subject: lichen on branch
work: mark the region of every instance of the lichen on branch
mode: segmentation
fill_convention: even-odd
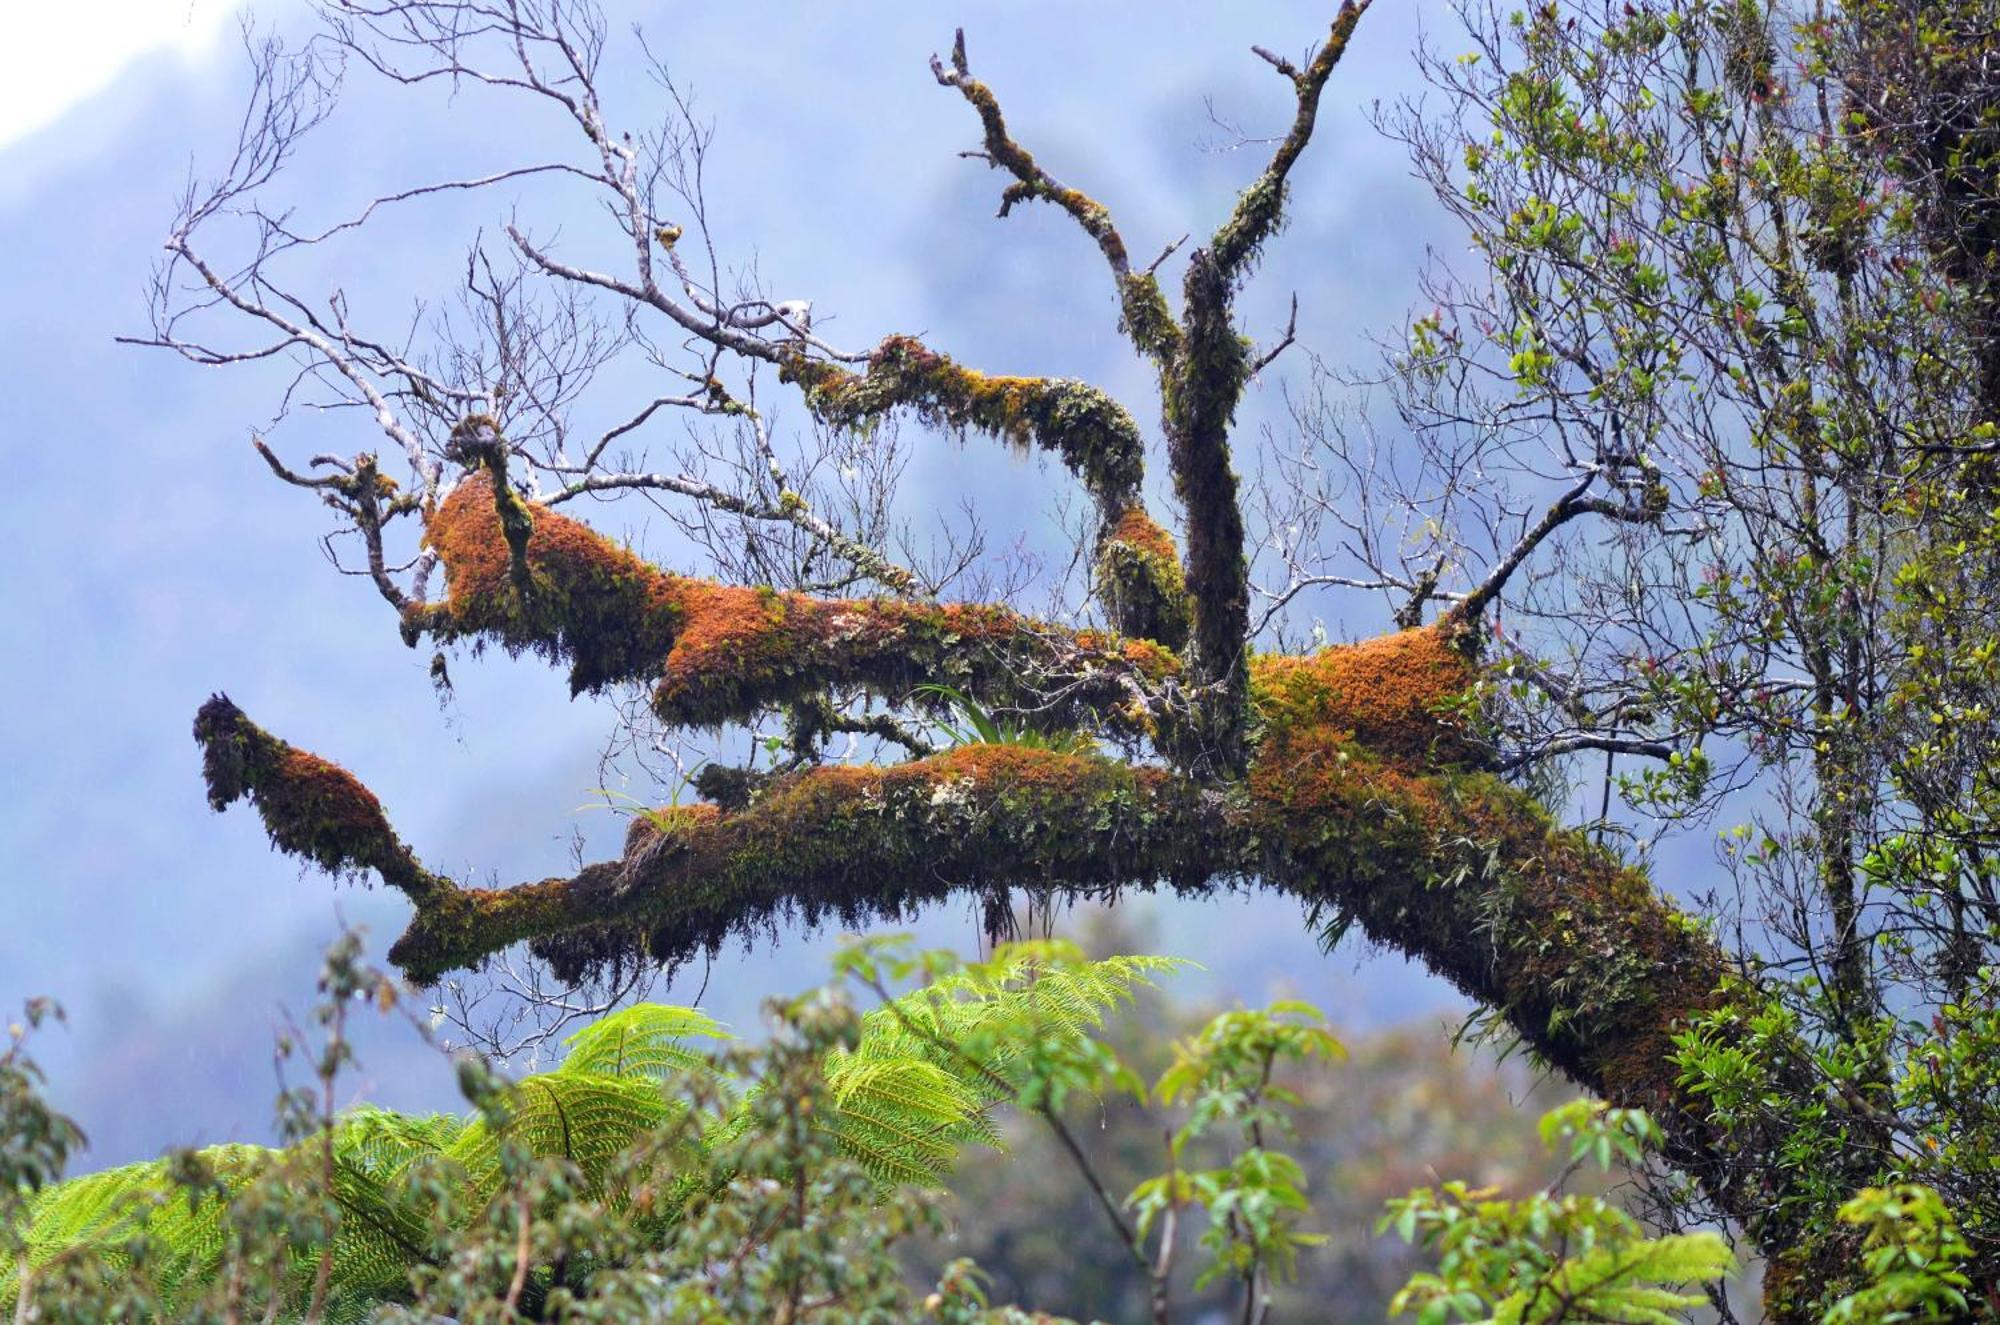
[[[1097,586],[1111,619],[1121,633],[1155,642],[1176,652],[1188,643],[1191,617],[1184,576],[1173,538],[1140,507],[1134,506],[1103,528],[1096,549]]]

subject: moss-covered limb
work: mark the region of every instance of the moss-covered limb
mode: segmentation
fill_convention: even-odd
[[[1191,602],[1196,671],[1206,699],[1193,738],[1201,758],[1223,769],[1240,769],[1245,756],[1246,676],[1241,662],[1249,630],[1248,568],[1236,477],[1231,466],[1229,436],[1252,365],[1249,347],[1236,328],[1232,304],[1246,267],[1282,219],[1287,176],[1312,135],[1322,88],[1344,51],[1367,3],[1345,0],[1327,40],[1304,70],[1260,51],[1293,82],[1299,100],[1294,122],[1260,177],[1245,192],[1207,246],[1192,253],[1184,279],[1183,344],[1163,370],[1165,428],[1175,491],[1187,513],[1186,583]]]
[[[1246,781],[1246,816],[1257,853],[1243,867],[1355,921],[1372,939],[1416,957],[1476,1001],[1500,1011],[1526,1043],[1580,1084],[1612,1102],[1648,1108],[1667,1130],[1670,1157],[1768,1249],[1790,1246],[1832,1216],[1769,1162],[1794,1137],[1735,1133],[1713,1122],[1710,1104],[1682,1083],[1671,1038],[1697,1017],[1757,992],[1701,927],[1661,898],[1643,873],[1551,820],[1530,798],[1480,770],[1487,753],[1463,725],[1463,699],[1476,676],[1471,633],[1449,620],[1308,656],[1261,656],[1251,661],[1251,699],[1259,740]],[[1772,1077],[1806,1101],[1822,1096],[1803,1047],[1773,1053]],[[1835,1102],[1821,1124],[1834,1139],[1853,1122]]]
[[[483,470],[487,477],[486,486],[491,496],[497,523],[509,553],[509,577],[515,593],[525,596],[535,591],[526,552],[533,530],[533,514],[527,501],[507,482],[508,446],[497,421],[487,415],[475,414],[464,417],[453,428],[446,453],[460,463]]]
[[[1171,539],[1147,514],[1139,499],[1144,443],[1136,423],[1121,406],[1098,390],[1073,380],[990,376],[966,369],[909,337],[891,337],[878,348],[863,374],[820,360],[793,359],[780,374],[803,388],[809,409],[823,422],[848,427],[864,425],[898,408],[909,408],[932,425],[982,431],[1019,446],[1037,445],[1056,453],[1085,484],[1097,503],[1102,527],[1097,551],[1100,581],[1114,625],[1123,634],[1179,650],[1187,641],[1189,612],[1183,576]]]
[[[424,869],[394,832],[374,794],[347,770],[314,754],[294,748],[260,728],[225,696],[215,695],[200,708],[194,723],[194,737],[203,750],[203,769],[210,805],[219,811],[246,795],[256,805],[274,845],[334,873],[372,871],[421,904],[452,886]]]
[[[932,426],[981,432],[1022,448],[1038,446],[1057,455],[1082,480],[1108,521],[1137,502],[1144,466],[1144,440],[1137,424],[1125,408],[1102,391],[1078,380],[990,375],[968,369],[908,336],[891,336],[876,348],[864,373],[855,373],[834,364],[793,355],[781,365],[781,379],[801,386],[809,409],[819,420],[840,427],[864,426],[898,409],[910,409]]]
[[[1173,539],[1142,507],[1134,506],[1102,528],[1096,550],[1097,588],[1115,628],[1122,634],[1152,641],[1177,652],[1189,639],[1191,617],[1184,576]]]
[[[511,652],[531,651],[570,665],[572,689],[579,693],[622,682],[656,678],[683,622],[681,579],[661,572],[582,523],[545,509],[530,509],[530,535],[524,547],[531,589],[523,595],[514,584],[511,549],[498,512],[490,475],[474,472],[460,481],[428,519],[425,540],[445,569],[447,596],[443,601],[412,608],[405,618],[406,638],[428,633],[443,642],[466,639],[497,642]]]
[[[1831,1225],[1823,1169],[1794,1173],[1769,1161],[1816,1128],[1806,1145],[1835,1154],[1859,1123],[1817,1080],[1806,1053],[1764,1036],[1758,1046],[1773,1088],[1806,1105],[1726,1122],[1680,1078],[1673,1038],[1699,1016],[1759,998],[1702,928],[1662,899],[1642,872],[1552,821],[1530,798],[1477,768],[1481,751],[1457,726],[1458,704],[1475,672],[1448,623],[1303,657],[1260,657],[1249,665],[1256,743],[1244,778],[1218,784],[1096,756],[1014,744],[970,745],[894,767],[822,767],[783,776],[705,781],[703,790],[728,803],[675,807],[635,819],[622,856],[565,877],[503,890],[462,889],[423,870],[391,830],[376,799],[346,771],[262,732],[225,699],[212,700],[196,720],[213,804],[251,796],[280,847],[334,870],[375,869],[412,897],[417,913],[390,956],[410,977],[428,981],[524,940],[570,977],[604,963],[677,962],[790,919],[863,924],[959,893],[995,896],[1010,888],[1095,896],[1164,885],[1195,894],[1254,878],[1295,895],[1315,912],[1349,916],[1375,941],[1408,953],[1499,1014],[1542,1057],[1606,1100],[1651,1110],[1668,1135],[1668,1156],[1769,1252],[1791,1252]],[[495,548],[489,574],[505,582],[505,552]],[[1854,1146],[1857,1183],[1873,1152]],[[553,523],[537,515],[536,540]]]
[[[732,807],[687,806],[636,822],[624,856],[576,876],[504,891],[455,893],[424,906],[393,954],[409,973],[426,979],[524,939],[571,976],[604,962],[678,961],[790,920],[866,923],[954,894],[1017,887],[1092,894],[1165,883],[1195,893],[1254,876],[1319,910],[1351,915],[1373,939],[1417,957],[1474,999],[1498,1009],[1527,1043],[1579,1083],[1610,1100],[1651,1109],[1668,1133],[1672,1158],[1767,1246],[1784,1246],[1817,1218],[1766,1162],[1785,1138],[1728,1133],[1680,1082],[1671,1040],[1690,1020],[1724,1003],[1732,965],[1702,929],[1659,897],[1643,874],[1554,823],[1529,799],[1490,776],[1451,762],[1450,706],[1470,671],[1453,642],[1434,627],[1302,659],[1259,659],[1254,690],[1262,737],[1244,783],[1222,791],[1158,770],[1024,746],[974,745],[893,768],[822,768],[732,790]],[[1790,1078],[1812,1091],[1803,1056]]]
[[[1119,298],[1123,328],[1142,352],[1161,362],[1175,351],[1180,334],[1151,271],[1132,272],[1128,250],[1106,207],[1095,199],[1056,180],[1009,134],[998,99],[987,85],[970,75],[962,28],[956,34],[949,68],[934,55],[930,66],[940,85],[957,89],[981,119],[984,159],[994,168],[1012,175],[1015,182],[1003,192],[998,215],[1004,218],[1018,202],[1037,200],[1049,202],[1069,214],[1097,244],[1111,271]]]
[[[1205,249],[1191,255],[1186,276],[1187,301],[1186,344],[1164,376],[1164,423],[1174,488],[1187,514],[1185,580],[1190,602],[1196,676],[1207,693],[1199,738],[1206,761],[1223,770],[1240,769],[1245,755],[1246,679],[1242,661],[1249,631],[1249,585],[1237,478],[1231,466],[1229,435],[1249,372],[1248,346],[1234,328],[1231,282]]]
[[[1576,1083],[1614,1103],[1648,1109],[1667,1134],[1666,1155],[1767,1250],[1790,1246],[1833,1215],[1802,1177],[1770,1162],[1794,1140],[1789,1127],[1755,1119],[1738,1131],[1715,1122],[1710,1101],[1681,1082],[1673,1036],[1726,1001],[1735,966],[1699,925],[1662,899],[1646,878],[1576,832],[1560,829],[1530,799],[1486,773],[1420,773],[1377,758],[1326,727],[1307,727],[1267,741],[1248,774],[1249,827],[1259,849],[1246,867],[1301,897],[1353,920],[1373,940],[1415,957],[1478,1003],[1496,1009],[1524,1042]],[[1821,1099],[1803,1046],[1771,1070],[1810,1103]],[[1834,1106],[1818,1123],[1835,1149],[1848,1119]]]
[[[1155,272],[1150,270],[1125,275],[1119,282],[1121,327],[1138,348],[1158,363],[1165,364],[1182,348],[1183,333],[1166,300]]]
[[[1308,655],[1263,654],[1252,658],[1249,669],[1254,720],[1267,746],[1308,730],[1328,731],[1351,741],[1374,756],[1399,767],[1428,772],[1478,766],[1489,752],[1472,737],[1461,708],[1479,673],[1472,652],[1476,637],[1443,624],[1400,631],[1353,644],[1333,646]]]
[[[1015,745],[973,745],[893,767],[826,767],[794,774],[765,787],[746,809],[728,814],[712,806],[683,807],[637,822],[622,861],[592,867],[576,877],[499,891],[466,890],[422,909],[390,955],[413,978],[430,979],[526,938],[566,972],[623,957],[672,963],[712,951],[730,937],[759,935],[788,917],[810,924],[832,916],[848,924],[903,918],[914,907],[960,892],[980,893],[1009,888],[1101,895],[1129,887],[1203,886],[1236,855],[1220,797],[1159,769],[1137,768],[1104,758]]]
[[[985,158],[993,168],[1007,171],[1017,181],[1004,192],[1000,215],[1004,217],[1016,202],[1031,200],[1050,201],[1072,216],[1098,245],[1116,277],[1122,278],[1131,270],[1127,249],[1106,208],[1080,191],[1061,185],[1009,134],[996,96],[984,83],[970,75],[963,28],[956,31],[950,67],[934,55],[930,66],[940,85],[957,89],[981,119]]]
[[[654,684],[654,710],[669,724],[710,727],[749,719],[840,687],[860,687],[897,702],[922,683],[947,684],[976,695],[988,706],[1032,711],[1038,725],[1144,735],[1154,720],[1154,694],[1180,666],[1171,651],[1156,644],[1040,623],[998,607],[888,599],[827,599],[717,583],[662,571],[578,521],[536,506],[524,554],[532,585],[525,595],[514,586],[510,546],[486,474],[461,481],[431,517],[427,536],[446,570],[447,599],[411,613],[408,625],[443,640],[474,638],[568,662],[577,692],[630,682]]]

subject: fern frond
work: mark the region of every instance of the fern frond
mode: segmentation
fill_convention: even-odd
[[[482,1208],[502,1185],[501,1147],[505,1142],[522,1146],[537,1157],[562,1157],[576,1164],[588,1189],[600,1192],[608,1162],[666,1120],[679,1103],[669,1100],[656,1081],[643,1077],[622,1077],[559,1071],[523,1079],[509,1093],[497,1127],[482,1118],[470,1123],[442,1156],[461,1170],[471,1208]]]
[[[1028,1053],[1044,1053],[1065,1041],[1080,1042],[1100,1028],[1107,1013],[1186,963],[1160,957],[1116,957],[1090,962],[1073,945],[1043,942],[1003,945],[990,960],[950,972],[867,1013],[856,1048],[829,1055],[825,1073],[838,1110],[833,1127],[848,1153],[882,1181],[936,1186],[947,1177],[959,1153],[972,1144],[1000,1148],[1001,1139],[991,1111],[1016,1096],[1015,1065]]]
[[[712,1068],[708,1057],[682,1043],[696,1037],[720,1041],[733,1038],[726,1027],[695,1008],[659,1004],[638,1004],[611,1014],[576,1031],[564,1040],[567,1052],[559,1073],[662,1079],[679,1073],[706,1072]]]

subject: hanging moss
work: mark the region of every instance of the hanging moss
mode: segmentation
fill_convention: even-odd
[[[1140,735],[1147,720],[1131,712],[1132,685],[1151,686],[1173,674],[1179,663],[1167,648],[1040,624],[998,607],[891,599],[830,600],[678,576],[658,569],[579,522],[544,508],[531,508],[525,559],[532,587],[525,595],[515,590],[509,548],[486,475],[460,482],[432,518],[427,535],[444,566],[449,598],[417,615],[418,626],[441,639],[495,640],[511,651],[530,651],[570,663],[572,691],[596,690],[620,682],[654,682],[654,711],[672,725],[711,727],[748,719],[839,687],[860,686],[897,701],[922,682],[944,683],[968,690],[989,704],[1031,706],[1050,728],[1093,727]]]
[[[856,374],[829,363],[794,357],[781,366],[781,379],[802,386],[808,408],[819,420],[839,427],[863,427],[902,407],[911,410],[928,425],[959,431],[978,431],[1024,449],[1037,446],[1056,454],[1082,480],[1106,511],[1120,510],[1135,502],[1143,474],[1144,444],[1138,426],[1127,411],[1103,392],[1078,380],[987,375],[962,366],[905,335],[885,339],[871,357],[865,374]]]
[[[430,980],[526,940],[570,978],[607,965],[681,961],[784,922],[893,920],[956,891],[1108,897],[1131,887],[1207,891],[1253,877],[1298,896],[1314,913],[1344,915],[1494,1009],[1545,1059],[1608,1101],[1650,1109],[1666,1131],[1670,1155],[1757,1236],[1780,1246],[1818,1217],[1787,1192],[1749,1191],[1737,1143],[1678,1082],[1672,1037],[1733,998],[1722,951],[1633,869],[1478,767],[1481,752],[1457,715],[1476,671],[1451,621],[1301,657],[1257,657],[1247,670],[1257,723],[1243,778],[1205,781],[1100,757],[1026,745],[972,745],[893,767],[839,766],[728,784],[716,801],[641,816],[620,859],[511,889],[461,889],[419,867],[365,787],[338,766],[267,735],[219,696],[196,719],[213,804],[251,797],[279,847],[335,871],[375,870],[413,897],[418,913],[390,955],[413,979]],[[670,576],[557,513],[531,507],[523,595],[493,492],[480,477],[459,485],[431,520],[451,596],[425,614],[428,629],[571,657],[575,677],[656,681],[655,705],[669,721],[719,723],[836,685],[899,691],[918,681],[958,681],[984,699],[1062,676],[1071,718],[1141,733],[1151,720],[1121,680],[1158,686],[1175,679],[1176,656],[1160,642],[1042,627],[996,607],[823,600]],[[1165,576],[1173,543],[1136,510],[1113,524],[1109,539]],[[1758,1137],[1741,1153],[1772,1154],[1780,1140]]]
[[[623,860],[589,869],[575,878],[504,890],[467,890],[420,912],[390,955],[413,978],[425,980],[527,938],[571,979],[598,963],[639,954],[670,964],[713,951],[731,935],[753,935],[787,918],[814,925],[830,917],[850,925],[906,917],[911,909],[959,890],[1001,886],[1094,895],[1167,882],[1192,887],[1205,883],[1233,854],[1218,802],[1161,769],[1137,768],[1106,758],[1017,745],[973,745],[892,767],[823,767],[772,782],[744,811],[725,813],[712,806],[684,807],[633,829]]]
[[[1097,547],[1097,583],[1112,620],[1122,633],[1148,639],[1176,652],[1187,644],[1191,618],[1181,566],[1172,538],[1141,507],[1133,506],[1105,528]]]

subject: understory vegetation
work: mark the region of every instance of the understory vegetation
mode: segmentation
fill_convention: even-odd
[[[1339,1076],[1347,1052],[1316,1009],[1294,1002],[1218,1014],[1175,1041],[1165,1070],[1143,1079],[1116,1046],[1136,1001],[1179,963],[1145,956],[1089,960],[1062,942],[1018,942],[974,964],[892,939],[853,944],[836,960],[836,983],[770,1005],[766,1037],[743,1043],[698,1010],[654,1004],[631,1005],[569,1035],[557,1069],[511,1081],[475,1056],[457,1060],[467,1114],[406,1115],[368,1106],[333,1112],[335,1082],[350,1065],[348,1018],[396,1010],[396,985],[361,964],[354,935],[328,951],[310,1040],[286,1046],[317,1078],[279,1098],[285,1147],[217,1146],[65,1180],[65,1162],[82,1135],[42,1101],[27,1036],[53,1009],[32,1006],[0,1063],[1,1305],[14,1321],[579,1321],[1008,1322],[1057,1318],[989,1303],[989,1277],[972,1258],[950,1259],[925,1286],[909,1270],[958,1223],[972,1236],[996,1231],[979,1207],[955,1209],[946,1192],[969,1150],[1003,1153],[1024,1122],[1048,1133],[1077,1191],[1069,1237],[1107,1228],[1156,1321],[1202,1303],[1261,1319],[1328,1241],[1312,1229],[1312,1182],[1298,1152],[1313,1078]],[[1642,1167],[1661,1136],[1644,1114],[1574,1099],[1542,1117],[1550,1179],[1524,1196],[1457,1178],[1388,1200],[1375,1232],[1414,1247],[1422,1263],[1389,1305],[1420,1320],[1670,1320],[1738,1266],[1717,1233],[1651,1234],[1588,1174]],[[1910,1319],[1963,1305],[1965,1242],[1931,1189],[1910,1186],[1858,1196],[1846,1216],[1868,1228],[1869,1284],[1830,1310],[1827,1322]],[[1124,1100],[1170,1118],[1155,1175],[1111,1191],[1077,1136],[1085,1120]]]

